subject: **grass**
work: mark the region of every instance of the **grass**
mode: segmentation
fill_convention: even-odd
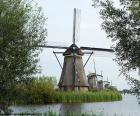
[[[104,116],[104,112],[102,111],[97,113],[89,112],[91,113],[85,112],[81,112],[83,113],[77,112],[65,112],[59,113],[52,111],[48,111],[44,113],[25,113],[11,114],[14,116],[63,116],[61,115],[66,116]],[[116,113],[112,116],[118,116]]]
[[[40,104],[57,103],[77,103],[94,102],[102,102],[117,101],[122,100],[122,97],[120,93],[116,90],[109,89],[99,90],[94,90],[85,92],[81,91],[74,91],[76,92],[68,91],[66,92],[58,90],[55,90],[54,86],[51,80],[47,78],[40,78],[34,80],[28,84],[24,83],[18,84],[15,88],[15,99],[13,102],[14,105],[22,104],[20,105],[27,104]]]
[[[34,94],[30,94],[30,95],[28,94],[24,96],[27,96],[23,99],[19,99],[13,103],[19,105],[17,104],[23,105],[28,104],[26,105],[31,104],[40,104],[57,103],[77,103],[94,102],[103,102],[118,101],[122,100],[122,96],[121,95],[118,91],[106,90],[100,90],[102,91],[90,92],[72,92],[54,91],[54,92],[50,94],[45,92],[46,93],[37,94],[39,95],[35,94],[38,96],[34,96]]]
[[[102,102],[117,101],[122,100],[122,97],[120,93],[116,91],[108,90],[101,90],[103,91],[91,92],[56,92],[53,98],[53,101],[50,101],[50,103],[77,103],[92,102]]]

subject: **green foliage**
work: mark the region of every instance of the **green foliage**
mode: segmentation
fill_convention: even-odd
[[[50,111],[52,110],[46,112],[44,113],[39,114],[41,113],[27,113],[13,114],[14,115],[19,115],[24,116],[28,115],[26,116],[30,115],[43,116],[61,116],[62,114],[66,116],[104,116],[105,115],[104,111],[99,112],[95,113],[91,112],[74,112],[70,111],[58,113],[54,111]],[[112,116],[118,116],[116,113]]]
[[[122,98],[121,94],[118,91],[114,90],[106,89],[102,90],[90,91],[85,92],[81,91],[66,91],[68,92],[60,91],[55,89],[55,84],[56,80],[55,77],[49,77],[41,76],[43,77],[35,78],[31,81],[28,83],[22,83],[17,85],[15,89],[15,95],[16,97],[14,102],[12,103],[15,104],[40,104],[57,103],[75,103],[92,102],[100,102],[117,101],[122,99]]]
[[[37,104],[52,103],[53,101],[54,95],[55,97],[54,91],[55,93],[54,86],[54,80],[56,79],[51,79],[55,77],[48,77],[42,76],[44,77],[36,78],[33,80],[28,84],[25,83],[19,84],[16,86],[15,90],[17,94],[17,96],[15,100],[15,104]]]
[[[54,82],[48,77],[41,77],[41,78],[33,80],[30,84],[21,84],[17,85],[16,90],[17,96],[18,96],[16,101],[15,99],[15,104],[39,104],[56,103],[75,103],[92,102],[101,102],[114,101],[121,100],[122,98],[121,94],[118,91],[114,90],[107,89],[98,91],[100,90],[90,92],[86,92],[78,91],[74,92],[70,91],[66,92],[60,91],[56,91],[54,88]]]
[[[112,86],[109,86],[107,89],[114,91],[118,91],[116,87]]]
[[[91,112],[70,112],[72,111],[68,112],[63,112],[59,113],[54,111],[48,111],[44,113],[27,113],[29,112],[25,113],[23,113],[11,114],[14,116],[18,116],[16,115],[21,116],[62,116],[62,114],[66,116],[104,116],[105,114],[103,111],[95,113]],[[113,115],[111,116],[119,116],[121,115],[117,115],[116,113]]]
[[[93,92],[57,92],[56,98],[58,103],[76,103],[91,102],[101,102],[114,101],[121,100],[122,98],[121,94],[120,93],[116,91],[106,90],[101,90],[103,91]]]
[[[4,107],[8,107],[12,100],[14,95],[13,94],[13,89],[16,84],[25,81],[29,80],[32,78],[32,74],[39,72],[39,66],[37,65],[38,59],[37,57],[41,49],[34,47],[38,44],[44,43],[44,42],[46,35],[45,19],[43,16],[41,12],[41,8],[37,7],[38,6],[33,7],[32,2],[29,0],[0,0],[0,97],[0,113],[2,110],[6,112]]]
[[[61,115],[57,113],[52,111],[47,111],[49,112],[45,112],[44,115],[45,116],[59,116]]]
[[[88,90],[92,92],[97,92],[98,91],[97,87],[95,90],[95,88],[93,89]]]
[[[129,72],[133,70],[139,70],[140,73],[140,1],[138,0],[119,0],[120,6],[118,7],[115,6],[113,2],[114,1],[108,0],[93,0],[94,6],[100,6],[100,13],[101,17],[103,20],[102,27],[106,32],[108,37],[112,38],[112,40],[115,44],[114,45],[116,57],[116,61],[121,67],[121,74],[123,74],[125,76],[132,88],[133,93],[135,93],[138,97],[140,94],[140,81],[129,75]]]
[[[116,7],[111,0],[95,0],[101,8],[100,11],[101,18],[103,19],[102,27],[106,32],[108,36],[108,37],[112,38],[112,41],[115,41],[115,46],[116,60],[121,67],[122,65],[122,72],[124,72],[132,70],[136,70],[136,69],[140,70],[140,1],[138,0],[119,0],[120,6],[121,7]],[[95,4],[94,0],[93,1]]]

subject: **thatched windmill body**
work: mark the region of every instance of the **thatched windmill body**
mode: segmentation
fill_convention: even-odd
[[[39,45],[39,47],[48,48],[65,49],[66,49],[65,52],[52,52],[54,53],[59,64],[62,69],[62,71],[58,86],[59,86],[60,89],[65,91],[70,90],[74,91],[77,90],[82,90],[87,91],[89,87],[89,85],[86,76],[84,68],[94,51],[98,51],[113,52],[113,50],[111,49],[98,48],[88,47],[81,47],[79,48],[75,43],[77,19],[77,9],[74,9],[74,13],[73,30],[73,42],[71,46],[69,47],[58,46],[46,45]],[[56,54],[63,54],[64,58],[64,62],[62,67],[61,64]],[[84,65],[83,63],[82,56],[85,54],[90,54],[89,58],[88,59]],[[82,52],[82,50],[88,50],[93,51],[91,52]]]

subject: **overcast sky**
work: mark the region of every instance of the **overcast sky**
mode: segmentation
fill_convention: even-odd
[[[73,25],[73,8],[77,8],[81,9],[81,14],[80,33],[80,37],[77,42],[78,47],[79,46],[88,46],[105,48],[109,48],[112,46],[112,42],[108,38],[107,40],[105,32],[101,29],[101,23],[102,21],[99,16],[98,12],[99,11],[91,6],[92,4],[91,0],[36,0],[39,6],[41,6],[43,11],[46,18],[48,18],[47,21],[48,37],[46,38],[50,43],[51,44],[55,44],[53,43],[60,45],[65,45],[69,46],[72,42],[72,37],[73,29],[72,31]],[[110,81],[112,80],[112,84],[118,88],[118,89],[129,88],[126,81],[125,81],[124,77],[120,76],[119,78],[119,66],[113,61],[114,55],[103,53],[100,55],[96,55],[94,56],[96,65],[97,73],[101,74],[101,70],[103,72],[104,80],[107,80],[107,76]],[[61,74],[61,70],[53,53],[53,51],[59,51],[55,49],[44,49],[41,55],[40,56],[40,64],[42,67],[42,71],[41,75],[45,75],[54,76],[59,80]],[[93,56],[90,61],[88,63],[85,69],[87,75],[90,72],[94,72]],[[62,55],[58,55],[59,58],[61,62],[62,65],[63,63],[63,57]],[[88,56],[89,55],[87,55],[83,57],[83,61],[85,62]]]

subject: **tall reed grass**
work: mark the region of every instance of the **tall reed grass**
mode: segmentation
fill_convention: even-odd
[[[42,113],[23,113],[11,114],[14,116],[104,116],[105,115],[104,111],[96,112],[97,113],[91,112],[71,112],[73,111],[67,112],[59,112],[51,111],[52,110]],[[111,116],[119,116],[121,115],[117,115],[116,113],[113,115]]]
[[[102,91],[92,92],[56,92],[55,95],[53,102],[54,103],[76,103],[91,102],[102,102],[117,101],[122,100],[122,97],[120,93],[116,91],[108,90],[100,90]]]
[[[114,101],[118,101],[122,99],[122,97],[120,93],[116,90],[112,90],[108,89],[92,91],[85,92],[79,91],[71,92],[73,91],[62,92],[64,91],[57,91],[54,89],[54,85],[52,83],[51,79],[45,78],[40,78],[35,80],[31,83],[27,85],[23,83],[24,84],[17,85],[17,87],[15,90],[15,94],[16,98],[14,102],[14,104],[39,104],[56,103],[75,103],[92,102],[103,102]]]

